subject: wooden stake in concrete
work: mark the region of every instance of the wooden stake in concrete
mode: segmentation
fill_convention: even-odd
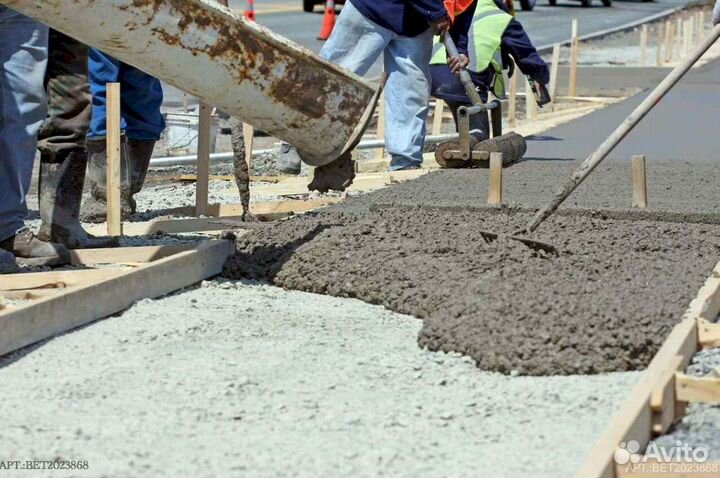
[[[537,104],[533,93],[532,88],[528,80],[525,80],[525,91],[526,113],[526,119],[530,120],[534,120],[537,115]]]
[[[245,148],[245,159],[248,166],[248,171],[250,171],[252,160],[252,154],[254,146],[254,136],[255,128],[251,125],[247,123],[243,123],[243,133]]]
[[[378,108],[377,130],[376,135],[378,139],[384,139],[385,133],[385,92],[384,89],[380,96]],[[375,153],[376,155],[375,160],[381,160],[384,158],[385,152],[384,148],[378,148]],[[436,100],[436,109],[438,103],[445,103],[440,100]],[[435,118],[433,118],[433,129],[434,127]]]
[[[508,123],[509,127],[514,128],[516,125],[517,99],[517,78],[518,74],[517,70],[510,80],[510,85],[508,109]]]
[[[632,207],[647,208],[648,202],[646,168],[646,157],[643,155],[637,155],[632,157],[632,174],[633,194]]]
[[[553,45],[552,59],[551,62],[551,75],[549,87],[549,93],[554,103],[556,97],[557,89],[557,77],[559,68],[560,58],[560,45],[561,44],[557,43]]]
[[[641,62],[641,66],[647,66],[647,52],[648,32],[648,28],[647,24],[643,24],[641,28],[640,37]]]
[[[445,103],[443,100],[436,100],[433,116],[432,135],[437,135],[441,134],[442,128]]]
[[[699,12],[698,27],[698,43],[702,42],[705,36],[705,12],[706,11],[702,10]]]
[[[207,214],[209,183],[210,153],[210,142],[212,119],[212,108],[208,105],[204,103],[200,103],[199,112],[199,128],[197,158],[196,206],[195,215],[202,216]]]
[[[657,29],[656,54],[656,66],[661,66],[663,62],[662,52],[662,48],[664,35],[664,31],[663,24],[659,23],[658,22]]]
[[[498,205],[502,203],[502,173],[503,153],[490,153],[489,176],[488,201],[488,205]]]
[[[674,27],[672,21],[666,21],[665,26],[665,63],[671,62],[673,58],[674,42]]]
[[[569,82],[568,96],[572,97],[577,96],[577,66],[579,51],[578,26],[578,19],[572,19],[572,31],[570,69]]]
[[[106,122],[106,137],[107,159],[106,171],[107,199],[107,235],[112,236],[122,236],[121,204],[121,189],[122,185],[121,170],[121,131],[120,126],[121,122],[120,83],[107,83],[106,88],[107,103]]]

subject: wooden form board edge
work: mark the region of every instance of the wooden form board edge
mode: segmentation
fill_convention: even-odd
[[[39,300],[32,304],[0,316],[0,356],[21,348],[126,309],[140,299],[159,297],[196,283],[220,273],[227,258],[234,250],[232,241],[209,241],[192,250],[177,254],[98,282],[75,288],[64,294]]]
[[[594,446],[576,473],[576,478],[619,478],[613,458],[614,453],[620,443],[635,439],[643,450],[653,437],[653,426],[657,414],[651,407],[651,401],[655,402],[655,406],[667,399],[666,387],[672,387],[674,396],[674,379],[676,371],[686,366],[698,349],[698,318],[715,322],[720,312],[720,264],[719,262],[686,311],[681,322],[676,325],[637,383],[610,422],[604,433]],[[674,403],[661,403],[669,409],[676,407]]]

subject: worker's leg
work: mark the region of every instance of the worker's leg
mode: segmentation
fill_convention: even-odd
[[[130,192],[129,199],[131,210],[135,213],[136,205],[133,195],[137,193],[142,189],[156,142],[160,139],[162,133],[165,128],[165,121],[160,109],[163,101],[163,94],[161,82],[157,79],[125,63],[120,63],[121,96],[122,100],[122,113],[126,126],[126,134],[128,141],[128,158],[130,162]]]
[[[321,50],[320,55],[327,60],[353,72],[359,75],[365,75],[392,39],[396,36],[393,32],[382,27],[369,20],[348,1],[343,8],[331,35]]]
[[[416,37],[397,37],[390,41],[385,51],[384,62],[388,77],[385,92],[386,121],[385,123],[386,147],[391,156],[390,170],[396,170],[419,167],[422,162],[423,147],[426,128],[430,87],[429,76],[429,65],[432,49],[433,33],[430,30]]]
[[[39,184],[39,210],[42,222],[38,235],[40,239],[60,242],[71,248],[87,248],[108,247],[116,245],[116,241],[109,239],[98,239],[88,235],[79,222],[79,215],[88,156],[85,143],[91,117],[91,95],[87,77],[88,61],[88,47],[55,30],[51,30],[49,40],[49,61],[45,80],[48,97],[48,117],[40,131],[38,148],[41,153]]]
[[[38,240],[24,224],[27,213],[26,197],[30,184],[37,143],[37,134],[46,116],[47,102],[43,83],[47,62],[48,28],[4,6],[0,6],[0,94],[0,248],[22,258],[44,259],[52,263],[64,262],[68,252],[61,246]],[[8,254],[2,254],[2,261],[6,266]]]
[[[105,222],[107,210],[106,199],[107,195],[106,186],[106,150],[107,96],[106,87],[107,83],[116,83],[120,81],[120,62],[93,47],[89,51],[88,68],[88,76],[92,97],[92,116],[86,142],[89,157],[87,172],[87,180],[90,188],[91,198],[83,203],[81,218],[86,222]],[[123,220],[127,220],[132,212],[128,199],[129,193],[129,161],[127,157],[127,140],[124,134],[126,127],[125,119],[121,117],[120,127],[123,133],[121,140],[121,215]]]

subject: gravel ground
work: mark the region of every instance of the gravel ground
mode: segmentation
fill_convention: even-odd
[[[206,282],[200,287],[156,301],[142,301],[127,312],[5,358],[0,364],[0,379],[5,385],[0,402],[3,425],[0,431],[3,460],[49,459],[88,460],[90,469],[72,476],[419,476],[570,477],[638,375],[631,373],[578,377],[510,377],[478,371],[468,358],[420,350],[415,343],[421,321],[357,301],[286,291],[266,285],[231,282]],[[1,477],[19,474],[0,470]]]

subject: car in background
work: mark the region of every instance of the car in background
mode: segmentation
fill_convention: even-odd
[[[303,0],[303,10],[306,12],[312,12],[314,9],[315,5],[321,5],[325,6],[327,1],[323,0]],[[346,0],[335,0],[335,4],[344,4]]]

